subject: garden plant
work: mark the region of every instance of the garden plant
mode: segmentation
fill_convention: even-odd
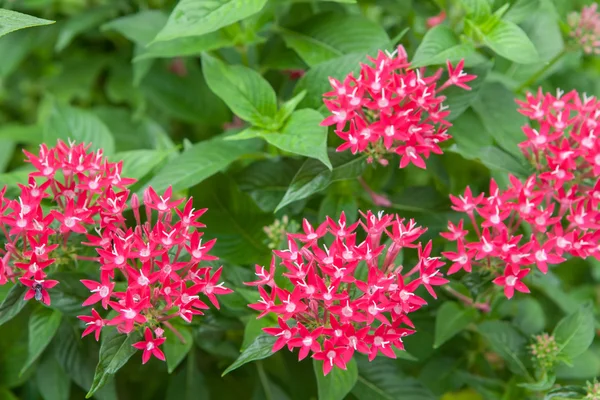
[[[0,7],[0,400],[130,400],[246,399],[251,400],[600,400],[600,11],[593,1],[566,0],[2,0]]]

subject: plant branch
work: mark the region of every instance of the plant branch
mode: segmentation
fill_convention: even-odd
[[[546,63],[543,67],[533,74],[533,75],[517,88],[516,92],[520,92],[528,87],[533,84],[555,64],[568,52],[566,48],[559,53]]]

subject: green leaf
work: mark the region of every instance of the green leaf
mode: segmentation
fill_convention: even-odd
[[[359,400],[397,400],[401,399],[418,400],[433,400],[438,398],[428,389],[419,382],[413,378],[404,376],[398,367],[398,363],[391,359],[377,358],[370,362],[363,357],[357,359],[359,371],[357,382],[352,390],[352,394]]]
[[[123,161],[123,166],[121,174],[122,177],[133,178],[139,180],[144,177],[165,159],[168,153],[167,151],[161,150],[147,150],[144,149],[140,150],[134,150],[117,153],[111,158],[115,161]]]
[[[203,70],[206,81],[211,90],[225,102],[236,115],[256,126],[269,129],[278,127],[273,125],[277,110],[277,100],[275,92],[269,83],[256,71],[240,65],[230,66],[205,53],[202,57],[203,63]]]
[[[477,160],[493,171],[502,171],[510,173],[518,177],[523,178],[530,176],[531,172],[531,167],[524,164],[521,160],[517,160],[516,158],[497,146],[489,146],[480,148],[477,153],[470,152],[463,149],[458,146],[451,146],[449,150],[457,152],[467,159]]]
[[[109,380],[137,351],[132,345],[140,341],[142,336],[139,332],[135,331],[127,335],[120,333],[115,329],[110,334],[103,338],[99,355],[99,361],[95,373],[93,383],[85,398],[89,398]]]
[[[82,315],[82,303],[89,297],[90,293],[80,282],[83,279],[90,279],[89,275],[75,271],[66,271],[64,272],[58,272],[51,274],[51,278],[60,281],[59,285],[52,289],[52,308],[58,310],[65,315],[72,316]]]
[[[29,333],[28,358],[21,370],[21,375],[35,362],[45,349],[53,338],[59,328],[62,316],[60,311],[47,308],[43,306],[38,306],[32,313],[29,320]]]
[[[460,43],[454,32],[450,27],[443,25],[438,25],[428,30],[416,51],[411,61],[411,67],[418,67],[439,64],[445,64],[447,60],[454,63],[471,56],[475,53],[475,47],[470,43]]]
[[[242,156],[256,150],[256,142],[252,141],[225,141],[222,137],[219,137],[194,144],[192,148],[186,150],[177,158],[170,162],[157,172],[155,176],[148,182],[147,186],[151,186],[159,193],[164,191],[167,187],[172,186],[175,191],[189,188],[194,186],[211,176],[227,168],[227,166]]]
[[[437,311],[435,326],[435,337],[434,348],[437,348],[467,327],[470,323],[474,322],[477,316],[477,311],[473,308],[467,308],[461,307],[457,302],[447,301]]]
[[[278,158],[276,159],[268,159],[256,161],[235,175],[235,179],[241,190],[250,195],[255,202],[263,211],[271,213],[273,212],[287,191],[288,187],[304,160],[285,158]]]
[[[224,122],[230,121],[230,113],[225,104],[210,90],[197,64],[186,63],[187,75],[179,76],[157,66],[153,67],[144,78],[140,84],[140,88],[144,96],[160,110],[177,119],[196,124],[221,126]]]
[[[523,360],[525,352],[526,339],[507,322],[503,321],[487,321],[478,325],[477,329],[490,345],[491,349],[503,358],[507,363],[510,370],[520,376],[530,376]]]
[[[71,379],[65,372],[52,353],[46,353],[42,358],[36,369],[35,381],[41,395],[44,400],[68,400],[70,397]]]
[[[18,143],[38,145],[42,142],[42,128],[38,125],[25,125],[14,123],[4,124],[0,127],[0,139],[13,141]]]
[[[514,23],[500,19],[489,32],[483,34],[483,40],[485,44],[496,53],[507,59],[517,63],[526,64],[534,63],[539,61],[539,56],[535,47],[531,41],[522,29]]]
[[[335,150],[329,150],[329,156],[333,169],[328,169],[326,165],[316,160],[308,159],[296,174],[285,195],[277,207],[276,211],[293,202],[303,199],[328,187],[331,183],[342,180],[355,179],[361,175],[366,165],[365,161],[365,157],[358,157],[353,155],[348,152],[336,153]]]
[[[518,113],[513,93],[500,83],[496,82],[485,83],[481,89],[477,101],[472,104],[473,108],[480,118],[487,131],[496,141],[501,147],[519,159],[523,158],[522,154],[518,146],[519,143],[523,142],[526,138],[522,131],[522,127],[526,125],[527,120],[524,116]]]
[[[98,360],[98,351],[99,347],[95,341],[82,341],[80,338],[81,332],[76,330],[67,322],[63,321],[52,343],[51,348],[54,356],[66,374],[82,389],[87,391],[91,386],[93,381],[95,365]],[[93,395],[99,400],[117,400],[116,390],[114,381],[109,381]]]
[[[292,30],[280,29],[283,38],[287,46],[293,49],[310,66],[314,66],[320,63],[351,53],[363,53],[377,47],[385,47],[389,42],[389,37],[383,28],[378,24],[360,15],[349,15],[329,13],[323,13],[313,17]]]
[[[212,32],[258,13],[263,8],[267,1],[265,0],[216,0],[212,1],[198,0],[180,0],[170,16],[166,25],[158,34],[154,41],[163,41],[190,36],[197,36]]]
[[[258,319],[253,315],[246,325],[244,329],[244,335],[242,345],[240,349],[242,352],[252,344],[256,339],[258,337],[263,334],[263,328],[272,327],[278,323],[268,316]]]
[[[481,118],[472,109],[468,109],[452,122],[453,124],[449,129],[449,133],[460,149],[460,153],[465,153],[469,155],[468,159],[476,158],[480,149],[493,146],[493,138],[486,129]]]
[[[211,253],[230,262],[242,265],[250,263],[264,264],[268,262],[271,253],[266,244],[266,235],[263,228],[273,222],[273,215],[262,212],[249,196],[241,192],[232,179],[220,174],[216,175],[200,185],[191,193],[196,201],[209,209],[201,221],[212,228],[204,234],[207,239],[214,238],[218,239]]]
[[[14,31],[26,28],[45,25],[52,24],[56,21],[42,19],[10,10],[0,9],[0,37]]]
[[[163,42],[154,42],[142,49],[140,53],[134,58],[134,62],[155,58],[172,58],[198,55],[204,52],[232,46],[236,45],[236,40],[228,34],[224,29],[214,32],[199,36],[184,37]]]
[[[466,12],[466,15],[471,18],[478,21],[483,19],[491,14],[491,6],[489,0],[459,0],[459,2],[462,6]]]
[[[522,383],[518,384],[519,387],[523,387],[527,389],[535,392],[539,392],[546,391],[551,388],[554,384],[556,380],[556,375],[553,373],[544,373],[542,377],[538,381],[534,383]]]
[[[167,21],[168,17],[164,12],[156,10],[145,10],[137,13],[118,18],[107,23],[102,26],[103,31],[113,30],[118,32],[125,37],[138,45],[145,46],[154,38]]]
[[[525,335],[532,335],[538,333],[544,330],[546,322],[546,317],[543,309],[538,300],[532,297],[521,298],[517,303],[517,311],[513,322]]]
[[[55,145],[58,139],[65,141],[74,140],[79,143],[92,144],[91,148],[94,150],[102,149],[104,155],[111,156],[114,152],[114,139],[111,133],[104,123],[95,115],[91,112],[66,105],[53,101],[48,117],[44,125],[43,137],[45,143],[51,146]]]
[[[181,335],[185,339],[185,343],[169,329],[165,330],[164,336],[166,337],[163,347],[166,358],[168,373],[172,373],[185,358],[192,348],[194,342],[192,333],[189,327],[182,326],[175,326]]]
[[[19,399],[13,392],[8,389],[4,387],[0,387],[0,400],[19,400]]]
[[[303,109],[294,112],[286,124],[282,127],[281,132],[265,132],[261,133],[261,137],[271,144],[282,150],[296,154],[317,159],[331,169],[332,165],[328,158],[327,149],[327,128],[319,125],[323,119],[322,115],[315,110],[309,109]]]
[[[193,352],[188,355],[186,366],[178,372],[178,373],[171,377],[166,395],[166,400],[190,400],[209,399],[210,395],[207,384],[203,375],[196,365],[194,354]]]
[[[20,65],[38,43],[41,35],[39,31],[35,30],[26,30],[13,33],[9,36],[4,37],[0,37],[0,54],[2,54],[2,61],[0,64],[0,78],[5,78],[12,74]]]
[[[230,365],[222,374],[223,377],[230,372],[250,362],[267,358],[273,354],[272,348],[277,338],[273,336],[265,334],[262,334],[255,339],[242,353],[235,362]]]
[[[0,305],[0,325],[1,325],[9,321],[17,315],[23,309],[27,302],[23,298],[25,294],[27,288],[20,284],[15,284],[10,290],[8,294],[5,298]]]
[[[553,333],[553,335],[559,346],[560,350],[560,355],[566,356],[571,360],[586,351],[591,344],[595,336],[593,308],[592,304],[588,302],[581,306],[578,310],[562,319],[557,325]]]
[[[304,98],[306,95],[306,91],[302,91],[289,100],[284,103],[279,110],[275,118],[278,125],[283,125],[288,119],[296,109],[299,104]],[[0,131],[0,138],[1,136],[1,129]]]
[[[115,7],[107,6],[100,6],[98,7],[91,8],[68,19],[61,29],[55,46],[55,51],[60,52],[66,48],[72,41],[75,37],[82,33],[98,26],[103,22],[108,19],[116,13]]]
[[[334,366],[327,376],[323,376],[323,361],[313,360],[313,365],[317,381],[318,391],[318,398],[321,400],[343,400],[352,389],[357,381],[358,375],[358,370],[355,359],[351,359],[346,365],[346,371]]]
[[[556,374],[559,379],[565,379],[578,380],[591,379],[600,376],[600,352],[597,347],[595,348],[591,348],[582,353],[571,360],[572,365],[570,366],[563,363],[556,368]]]
[[[517,24],[522,22],[528,18],[536,14],[536,13],[540,7],[540,0],[518,0],[512,4],[508,12],[504,15],[503,19]]]

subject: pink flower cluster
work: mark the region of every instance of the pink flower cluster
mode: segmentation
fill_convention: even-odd
[[[0,285],[19,279],[21,283],[29,288],[24,296],[26,300],[34,298],[50,306],[51,300],[47,290],[52,288],[59,283],[54,280],[47,279],[49,271],[77,256],[69,241],[75,235],[84,233],[99,220],[113,217],[110,205],[116,195],[110,188],[122,189],[136,180],[120,177],[122,163],[109,163],[100,150],[96,152],[90,151],[88,145],[59,142],[53,149],[41,144],[39,153],[35,155],[26,151],[27,161],[36,169],[29,174],[28,185],[20,185],[20,194],[16,200],[5,199],[6,187],[0,191],[0,226],[6,239],[5,249],[0,249]],[[49,211],[44,211],[43,202],[47,198],[55,207]]]
[[[569,33],[570,37],[574,39],[577,45],[582,48],[586,54],[600,54],[600,13],[597,12],[598,6],[597,2],[588,6],[584,6],[580,13],[574,12],[569,15],[567,19],[571,31]]]
[[[395,349],[404,350],[402,338],[415,332],[408,315],[427,303],[414,293],[422,285],[436,298],[433,286],[447,284],[439,269],[443,264],[438,257],[431,257],[431,241],[424,246],[417,240],[426,231],[412,220],[405,222],[396,215],[373,214],[369,211],[359,222],[348,225],[344,213],[337,222],[329,218],[315,229],[307,220],[303,222],[304,233],[288,235],[289,240],[288,249],[274,252],[270,269],[256,265],[257,281],[247,284],[259,286],[260,300],[249,307],[261,312],[259,318],[271,313],[278,317],[278,327],[263,329],[267,333],[277,338],[272,351],[277,351],[285,346],[290,350],[299,348],[299,359],[303,359],[311,352],[314,359],[323,360],[323,373],[328,374],[334,366],[344,369],[355,351],[368,355],[371,361],[379,353],[392,358],[396,357]],[[418,251],[418,262],[410,271],[404,271],[403,265],[396,265],[396,259],[401,251],[412,248]],[[388,238],[392,240],[389,245],[383,243]],[[329,247],[324,244],[329,238],[331,243]]]
[[[466,83],[476,78],[463,72],[463,60],[454,68],[448,63],[448,79],[440,87],[436,87],[441,76],[441,68],[433,75],[426,77],[423,68],[411,70],[405,49],[400,45],[392,55],[379,51],[377,58],[368,58],[375,65],[361,64],[361,71],[358,79],[351,73],[341,82],[333,78],[329,78],[333,90],[324,94],[324,103],[332,114],[320,124],[324,126],[336,125],[335,133],[345,142],[336,149],[342,151],[350,149],[352,153],[365,152],[369,155],[368,162],[376,160],[384,166],[389,162],[383,157],[388,153],[396,153],[401,156],[400,169],[411,163],[421,168],[426,168],[424,159],[428,158],[431,153],[442,154],[439,144],[451,138],[446,131],[451,124],[444,119],[451,113],[442,103],[446,98],[438,94],[451,85],[470,90]]]
[[[16,200],[5,199],[6,188],[0,191],[0,227],[6,238],[5,248],[0,250],[0,284],[18,280],[30,289],[25,293],[25,300],[34,298],[50,306],[51,300],[48,291],[60,282],[47,278],[49,271],[58,269],[61,264],[77,259],[99,262],[100,281],[81,280],[92,293],[82,306],[100,303],[105,310],[109,307],[118,313],[108,321],[92,308],[92,315],[79,317],[87,326],[82,336],[94,333],[97,341],[104,326],[115,325],[119,331],[128,334],[139,326],[146,326],[145,341],[137,343],[133,347],[144,349],[143,362],[147,362],[151,354],[164,361],[164,355],[157,347],[164,342],[162,324],[177,333],[167,320],[178,317],[190,323],[194,315],[202,315],[202,310],[210,307],[199,298],[201,294],[218,308],[217,296],[232,292],[220,283],[221,268],[213,272],[211,266],[200,266],[200,262],[216,260],[209,252],[214,245],[214,240],[203,242],[203,234],[197,230],[204,227],[198,220],[207,209],[194,210],[192,197],[179,208],[185,199],[173,200],[171,187],[160,196],[150,186],[144,193],[144,223],[140,214],[140,203],[136,195],[131,196],[131,206],[137,225],[129,228],[123,214],[127,207],[130,194],[128,187],[135,179],[121,177],[122,163],[109,163],[100,151],[89,151],[89,145],[59,142],[53,149],[42,144],[38,155],[25,151],[28,160],[36,170],[29,175],[29,185],[20,185],[21,193]],[[99,257],[84,256],[76,245],[81,244],[87,237],[88,243],[82,243],[95,249]],[[128,283],[123,291],[114,290],[121,277]],[[49,212],[44,211],[45,203],[48,199]],[[151,325],[157,338],[152,338]]]
[[[600,144],[595,131],[600,122],[600,102],[592,97],[581,98],[576,91],[565,94],[559,91],[556,96],[540,92],[536,95],[528,94],[525,101],[517,101],[520,107],[519,112],[531,119],[531,125],[522,127],[527,139],[519,146],[537,171],[523,181],[511,176],[508,188],[501,191],[493,180],[488,195],[473,196],[469,187],[462,196],[451,196],[454,209],[468,215],[477,236],[475,241],[467,241],[468,231],[463,228],[463,221],[456,225],[449,223],[449,232],[441,235],[447,239],[457,242],[457,251],[442,253],[453,262],[448,273],[452,274],[462,269],[470,273],[473,265],[499,275],[493,283],[503,286],[507,297],[512,298],[514,291],[529,292],[522,280],[530,271],[530,266],[535,266],[543,273],[547,273],[548,265],[562,263],[567,255],[584,258],[591,256],[600,259],[600,210]]]
[[[181,210],[177,207],[186,199],[173,199],[171,187],[159,196],[150,186],[144,194],[144,222],[140,213],[140,203],[135,193],[130,200],[136,223],[135,227],[128,227],[124,218],[115,218],[103,227],[98,236],[88,235],[89,245],[94,246],[100,257],[100,282],[88,280],[81,281],[92,293],[83,306],[100,303],[106,310],[109,306],[118,313],[113,319],[105,320],[94,310],[91,316],[80,316],[89,325],[83,336],[95,331],[97,340],[104,325],[116,325],[119,332],[130,333],[138,325],[149,325],[158,327],[162,324],[176,332],[168,320],[178,317],[190,324],[194,315],[201,315],[208,306],[199,296],[204,295],[216,308],[220,307],[216,296],[233,292],[219,281],[222,267],[213,272],[211,266],[200,266],[201,262],[216,260],[209,252],[215,243],[215,239],[203,242],[203,233],[197,230],[206,226],[197,221],[207,209],[197,210],[193,209],[193,198],[189,198]],[[115,283],[122,276],[128,283],[124,291],[114,291]],[[125,208],[128,192],[124,192],[117,206],[121,210]]]

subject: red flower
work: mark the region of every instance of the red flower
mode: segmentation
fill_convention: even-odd
[[[99,340],[102,328],[105,326],[107,321],[102,318],[101,317],[96,310],[92,309],[92,316],[78,316],[79,319],[85,322],[87,326],[85,330],[84,330],[82,334],[82,338],[95,331],[95,337],[96,341],[100,341]]]
[[[328,373],[334,365],[343,369],[356,350],[374,357],[379,353],[395,358],[394,348],[403,348],[400,333],[407,334],[400,325],[413,326],[406,315],[421,308],[427,302],[413,293],[423,285],[435,296],[433,286],[447,283],[439,270],[443,264],[437,257],[431,257],[432,243],[423,246],[417,241],[425,231],[412,220],[405,222],[397,216],[366,212],[360,222],[349,223],[343,213],[337,221],[330,217],[315,230],[305,221],[305,234],[289,235],[287,250],[275,250],[269,271],[259,265],[255,268],[258,281],[246,284],[259,287],[260,301],[248,306],[260,312],[258,319],[270,313],[277,315],[279,326],[263,329],[267,333],[278,337],[272,351],[278,351],[287,345],[288,349],[300,348],[299,358],[303,359],[312,351],[313,358],[324,361],[324,373]],[[403,248],[418,248],[417,263],[411,271],[403,273],[403,267],[396,264],[396,258]],[[382,244],[382,238],[391,238],[390,244]],[[284,283],[275,277],[289,281]],[[331,244],[326,246],[321,240]]]
[[[512,298],[514,294],[514,289],[523,293],[528,293],[530,292],[526,285],[520,281],[529,273],[530,269],[519,269],[518,265],[510,264],[505,268],[503,275],[496,278],[493,281],[494,284],[504,287],[504,292],[507,298]]]
[[[160,360],[165,361],[165,356],[163,352],[158,347],[165,342],[166,338],[160,337],[154,339],[152,331],[150,328],[146,327],[144,333],[144,341],[138,342],[133,344],[132,346],[139,350],[143,350],[142,361],[143,364],[147,363],[152,355]]]
[[[45,275],[40,269],[33,275],[33,279],[23,278],[19,279],[21,283],[30,288],[25,292],[24,300],[29,300],[33,298],[43,303],[49,307],[51,303],[51,300],[47,290],[52,288],[58,284],[59,282],[55,280],[48,280],[44,279]]]

